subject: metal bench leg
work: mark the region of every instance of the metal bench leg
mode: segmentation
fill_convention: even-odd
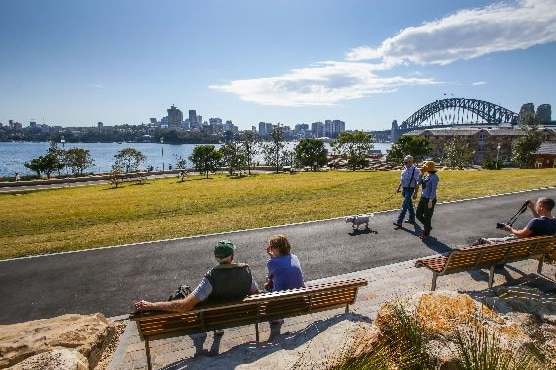
[[[147,360],[147,364],[148,370],[152,370],[151,356],[150,351],[150,347],[148,338],[145,338],[145,348]]]
[[[256,336],[256,342],[259,343],[259,333],[258,320],[255,324]]]
[[[433,272],[433,276],[432,280],[431,291],[435,291],[436,287],[436,283],[438,275],[436,272]]]
[[[544,256],[541,256],[539,259],[538,267],[537,269],[537,273],[540,275],[542,273],[542,269],[544,260]]]
[[[490,267],[489,272],[488,288],[491,289],[493,284],[494,275],[494,271],[495,267],[494,265]]]

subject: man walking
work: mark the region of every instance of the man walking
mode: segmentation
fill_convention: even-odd
[[[402,227],[402,223],[407,212],[409,211],[408,218],[405,222],[413,224],[415,223],[415,213],[412,198],[416,198],[415,189],[420,171],[414,166],[412,155],[406,155],[404,158],[404,168],[401,174],[400,182],[397,188],[396,193],[402,191],[403,200],[402,207],[397,219],[393,224],[395,226],[399,228]]]

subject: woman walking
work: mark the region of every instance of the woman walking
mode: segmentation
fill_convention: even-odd
[[[416,191],[418,191],[418,187],[422,186],[421,196],[416,211],[416,217],[423,225],[423,231],[419,238],[424,239],[428,238],[432,229],[431,222],[437,200],[436,193],[439,181],[434,162],[430,161],[425,161],[421,169],[423,174],[419,177]]]

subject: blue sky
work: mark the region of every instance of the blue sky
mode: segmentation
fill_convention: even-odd
[[[100,121],[106,125],[147,123],[150,117],[162,118],[172,103],[185,113],[194,108],[204,121],[214,117],[230,120],[241,129],[250,129],[261,121],[291,125],[334,119],[345,120],[347,129],[379,130],[390,128],[393,120],[402,121],[423,106],[435,100],[453,96],[486,100],[517,112],[523,103],[551,104],[556,111],[556,0],[479,1],[413,0],[194,0],[48,0],[0,0],[0,122],[7,125],[9,118],[27,125],[33,119],[40,123],[65,126],[94,126]]]

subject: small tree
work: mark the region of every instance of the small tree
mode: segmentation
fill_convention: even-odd
[[[115,164],[122,170],[126,173],[138,171],[140,164],[146,160],[146,156],[136,149],[132,148],[124,148],[117,153],[114,157],[116,159]]]
[[[116,189],[123,181],[123,175],[122,170],[119,164],[115,163],[116,164],[112,164],[110,174],[109,172],[109,177],[110,181],[114,186]]]
[[[429,155],[432,151],[428,138],[409,135],[403,135],[398,138],[396,143],[392,145],[391,149],[387,153],[387,161],[400,163],[407,154],[412,155],[415,163],[422,161],[426,155]]]
[[[314,166],[315,162],[318,166],[322,166],[326,165],[328,158],[328,154],[323,141],[318,139],[302,139],[294,148],[296,159],[299,164],[303,166],[309,166],[314,167]],[[316,171],[316,168],[312,169]]]
[[[263,144],[263,150],[265,161],[269,166],[275,167],[275,170],[278,174],[281,164],[282,166],[282,151],[285,146],[285,142],[282,129],[279,123],[272,131],[270,134],[271,142]]]
[[[251,167],[255,155],[258,154],[258,147],[260,143],[260,138],[256,132],[250,131],[245,131],[243,134],[243,138],[242,142],[243,148],[243,153],[244,153],[247,166],[248,174],[251,175]]]
[[[343,158],[347,160],[348,167],[354,171],[358,168],[364,167],[367,163],[367,152],[374,147],[372,141],[372,136],[361,131],[357,131],[355,132],[342,132],[337,140],[331,142],[330,144],[335,152],[336,150]]]
[[[447,166],[449,167],[462,169],[470,163],[471,163],[474,157],[474,152],[471,148],[470,144],[462,137],[456,136],[447,142],[444,148],[443,159]]]
[[[216,150],[214,145],[197,145],[193,150],[193,152],[189,159],[193,164],[196,170],[202,174],[206,174],[206,178],[208,178],[209,172],[213,173],[217,171],[220,161],[222,154]]]
[[[228,167],[228,169],[230,176],[234,174],[237,170],[241,171],[241,168],[245,165],[246,161],[245,155],[242,151],[241,145],[238,143],[233,141],[229,141],[219,149],[221,156],[223,165]]]
[[[37,176],[40,180],[41,174],[43,170],[43,166],[42,161],[43,157],[41,155],[39,158],[35,158],[28,162],[24,162],[24,166],[35,172]]]
[[[184,182],[185,178],[188,176],[187,165],[187,160],[181,156],[177,158],[177,161],[176,166],[179,172],[179,177],[181,178],[181,182]]]
[[[65,160],[66,164],[71,170],[74,175],[83,175],[84,170],[94,164],[94,160],[91,158],[90,151],[85,149],[79,148],[72,148],[67,150],[65,156]]]
[[[539,129],[540,120],[534,113],[525,113],[520,115],[520,129],[524,131],[525,135],[515,140],[512,144],[512,160],[518,163],[523,168],[529,168],[533,167],[536,157],[535,153],[537,152],[543,142],[542,133]]]

